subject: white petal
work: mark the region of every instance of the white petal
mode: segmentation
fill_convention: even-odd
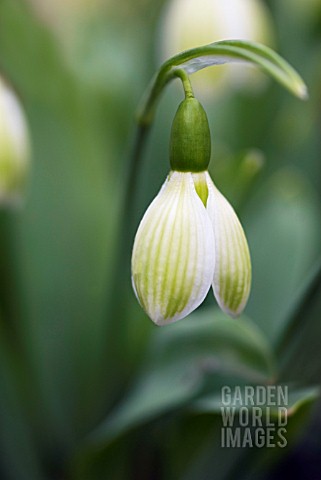
[[[9,206],[19,206],[24,196],[24,189],[29,169],[30,151],[28,129],[22,108],[15,94],[0,76],[0,203]]]
[[[220,307],[224,311],[232,316],[237,316],[242,312],[247,302],[249,296],[251,283],[251,264],[249,251],[247,241],[243,229],[237,216],[232,207],[226,199],[218,190],[213,183],[207,172],[208,195],[207,206],[207,210],[213,226],[215,242],[215,249],[216,257],[214,275],[212,284],[215,297]]]
[[[132,283],[137,297],[145,311],[157,325],[165,325],[183,318],[200,305],[204,299],[211,285],[214,272],[214,238],[211,223],[205,208],[202,202],[196,193],[191,173],[171,172],[161,190],[149,207],[140,224],[135,238],[132,257]]]

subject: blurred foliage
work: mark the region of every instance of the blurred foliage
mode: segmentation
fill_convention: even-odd
[[[319,385],[321,372],[320,297],[320,195],[321,13],[318,1],[266,1],[274,24],[276,49],[299,70],[309,87],[310,100],[304,104],[270,81],[259,91],[230,88],[203,101],[210,120],[213,144],[211,174],[240,215],[249,239],[253,266],[253,288],[246,316],[233,321],[218,311],[211,296],[201,310],[167,329],[156,329],[141,310],[131,290],[129,266],[130,250],[121,253],[122,263],[116,266],[120,237],[130,246],[134,231],[149,201],[155,196],[168,170],[168,145],[170,125],[183,91],[173,84],[162,98],[142,163],[136,194],[131,200],[131,225],[124,231],[121,221],[136,105],[159,64],[158,34],[166,35],[159,22],[166,2],[146,0],[72,1],[0,0],[0,71],[14,87],[24,107],[32,136],[32,175],[25,207],[17,212],[0,211],[0,477],[6,479],[176,479],[278,478],[276,462],[285,461],[304,431],[317,391],[308,386]],[[220,448],[218,397],[221,385],[264,384],[270,382],[290,383],[295,407],[288,426],[289,446],[281,451]],[[319,407],[314,409],[314,439],[321,436]],[[320,446],[313,446],[316,457],[320,457]]]

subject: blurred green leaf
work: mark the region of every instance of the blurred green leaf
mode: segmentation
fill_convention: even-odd
[[[308,273],[318,255],[320,242],[320,209],[315,192],[312,186],[298,170],[284,167],[271,176],[269,180],[253,197],[242,217],[245,227],[252,257],[253,279],[251,295],[247,310],[248,314],[253,318],[272,341],[276,343],[284,328],[284,319],[296,299],[297,292],[302,280]]]
[[[49,444],[62,450],[69,449],[76,437],[91,427],[101,414],[107,389],[106,372],[104,363],[106,347],[106,330],[109,319],[105,311],[106,289],[110,285],[112,252],[114,246],[119,200],[122,190],[117,188],[113,145],[110,140],[112,134],[107,122],[116,116],[108,110],[102,123],[101,101],[108,103],[108,98],[97,97],[95,91],[88,89],[67,65],[61,45],[26,2],[3,0],[0,4],[0,65],[21,95],[30,127],[33,151],[30,189],[25,208],[12,219],[12,224],[8,258],[14,258],[19,292],[9,292],[19,304],[22,314],[17,322],[19,334],[34,370],[33,374],[37,378],[40,396],[37,400],[41,427]]]
[[[1,427],[0,432],[0,474],[5,474],[7,479],[26,480],[39,480],[43,479],[43,474],[35,440],[30,425],[28,417],[29,412],[26,403],[26,392],[24,391],[25,385],[23,377],[27,372],[22,368],[21,357],[19,358],[16,351],[12,348],[2,325],[0,325],[0,420]],[[27,387],[32,388],[31,380]]]
[[[313,267],[312,271],[300,289],[288,312],[283,321],[283,331],[281,333],[277,347],[281,356],[284,356],[284,351],[289,343],[298,335],[302,326],[303,320],[307,321],[307,317],[313,308],[313,304],[316,299],[320,298],[321,288],[321,258]]]
[[[207,478],[210,471],[210,477],[219,480],[232,480],[236,478],[244,480],[255,480],[265,477],[279,458],[285,455],[297,440],[302,429],[320,392],[318,387],[298,389],[293,384],[289,398],[290,411],[287,418],[286,432],[287,448],[221,448],[221,435],[222,419],[218,396],[211,398],[196,400],[186,412],[185,419],[174,426],[170,426],[163,434],[161,441],[165,443],[167,438],[174,438],[173,448],[166,452],[169,456],[166,461],[173,469],[171,478],[183,480],[196,480],[200,478]],[[179,442],[180,449],[175,449]]]
[[[215,159],[209,164],[209,171],[222,191],[226,192],[230,203],[236,208],[240,210],[247,200],[261,175],[265,166],[266,160],[263,152],[258,149],[251,148],[233,155],[231,152],[225,152],[223,147],[220,152],[216,146]]]
[[[289,385],[288,396],[287,413],[288,417],[295,414],[302,406],[315,400],[320,396],[320,387],[300,388],[302,389]],[[191,407],[192,411],[199,413],[210,413],[221,414],[222,402],[221,394],[217,394],[215,395],[209,395],[202,397],[195,401]],[[278,415],[278,405],[271,405],[269,412],[272,418]],[[242,406],[238,403],[234,404],[236,405],[230,405],[237,410]],[[266,404],[261,405],[263,414],[266,412],[265,407],[270,405]],[[252,409],[250,405],[248,409]]]
[[[294,302],[284,320],[284,324],[283,333],[277,346],[277,350],[279,361],[282,380],[286,380],[310,382],[320,382],[321,362],[320,356],[321,340],[320,311],[321,311],[321,261],[319,260],[299,291]]]
[[[247,450],[240,462],[236,462],[232,467],[228,479],[234,480],[235,476],[243,480],[256,480],[260,478],[269,480],[273,474],[273,468],[282,457],[286,457],[296,445],[302,436],[313,411],[316,401],[320,393],[320,389],[312,387],[309,389],[303,390],[298,392],[297,402],[293,396],[295,410],[288,417],[288,421],[286,427],[286,435],[287,443],[286,448],[277,448],[251,449]],[[304,469],[308,472],[308,466],[306,463]]]
[[[123,402],[110,413],[104,423],[90,436],[90,444],[106,445],[118,435],[157,416],[186,404],[198,394],[205,385],[206,378],[215,375],[230,375],[253,382],[268,381],[274,374],[273,356],[260,332],[249,320],[243,319],[235,321],[213,309],[195,313],[183,321],[172,325],[168,328],[157,330],[143,362],[143,368]]]
[[[225,40],[191,49],[178,54],[166,61],[157,72],[141,105],[137,116],[140,124],[149,124],[154,114],[155,105],[158,98],[166,84],[174,78],[178,69],[184,69],[186,73],[191,74],[209,66],[225,64],[225,63],[239,61],[245,61],[260,67],[266,73],[276,80],[296,96],[303,99],[307,98],[307,87],[299,75],[291,65],[270,48],[263,45],[252,42],[242,40]]]

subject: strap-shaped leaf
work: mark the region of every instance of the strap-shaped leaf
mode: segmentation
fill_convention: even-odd
[[[317,386],[313,386],[305,388],[300,388],[290,385],[288,397],[288,403],[286,406],[288,417],[295,415],[300,408],[313,403],[320,395],[320,388]],[[222,392],[218,392],[215,394],[209,394],[199,398],[190,405],[190,410],[195,413],[220,414],[224,406],[222,402]],[[279,410],[280,405],[278,406],[276,402],[273,400],[272,404],[266,403],[258,405],[261,409],[263,416],[267,414],[273,419],[277,420],[280,413]],[[248,407],[250,411],[253,404],[243,405],[236,402],[235,404],[228,405],[230,408],[234,408],[236,412],[242,407]],[[273,386],[277,388],[277,384]],[[231,397],[233,401],[233,393]]]
[[[130,429],[141,425],[165,413],[190,404],[200,393],[206,383],[207,388],[222,375],[228,378],[236,378],[238,384],[245,382],[253,384],[270,384],[275,375],[275,367],[273,354],[261,333],[251,321],[243,317],[241,322],[236,322],[214,309],[195,312],[182,323],[178,322],[172,325],[170,329],[163,329],[156,332],[146,356],[143,369],[123,401],[91,435],[86,446],[90,449],[103,448],[120,435]]]
[[[186,73],[191,74],[207,67],[215,65],[219,65],[231,62],[247,62],[255,65],[259,67],[291,92],[296,96],[302,99],[307,98],[307,88],[303,80],[293,67],[279,55],[271,49],[263,45],[252,42],[236,40],[224,40],[207,45],[187,50],[172,57],[163,64],[156,74],[152,81],[146,96],[144,97],[138,113],[138,121],[142,124],[149,124],[152,120],[157,100],[163,89],[168,82],[176,77],[177,70],[184,69]]]

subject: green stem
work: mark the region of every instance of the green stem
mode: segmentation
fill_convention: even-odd
[[[129,333],[128,316],[128,299],[130,299],[130,262],[131,250],[136,226],[135,205],[134,201],[140,165],[149,131],[149,126],[139,124],[136,130],[131,149],[129,160],[125,165],[122,177],[123,181],[124,194],[119,212],[120,221],[118,225],[117,244],[112,267],[112,286],[108,292],[106,307],[107,320],[105,333],[107,345],[106,354],[102,363],[105,367],[104,373],[108,380],[108,388],[105,392],[104,399],[105,404],[110,406],[118,399],[131,372],[132,357],[131,359],[132,343]]]
[[[191,84],[187,74],[183,68],[175,67],[172,66],[166,62],[153,79],[150,86],[143,97],[139,106],[136,117],[138,125],[143,126],[148,126],[152,124],[154,117],[157,104],[160,97],[166,85],[172,80],[178,77],[182,80],[186,98],[190,98],[194,96]]]
[[[128,224],[132,223],[133,217],[133,212],[132,212],[134,204],[133,200],[135,196],[135,192],[137,187],[137,181],[142,159],[144,149],[150,129],[150,125],[146,124],[138,124],[136,131],[129,162],[127,169],[125,183],[125,192],[122,209],[123,227],[128,229]]]
[[[194,98],[193,90],[192,87],[189,76],[187,74],[184,69],[179,69],[175,71],[175,75],[181,79],[182,81],[183,86],[185,94],[185,98]]]

